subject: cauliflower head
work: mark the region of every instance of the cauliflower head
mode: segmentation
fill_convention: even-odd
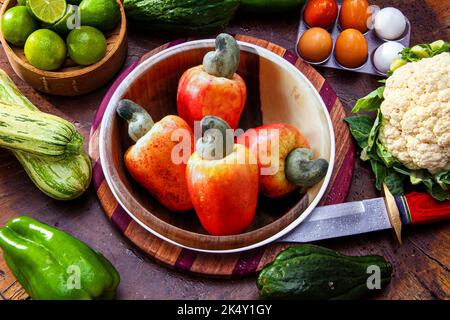
[[[433,174],[450,169],[450,53],[446,52],[433,57],[406,64],[395,71],[392,76],[387,79],[384,94],[384,100],[380,107],[383,118],[379,136],[380,140],[388,151],[410,170],[426,169]]]

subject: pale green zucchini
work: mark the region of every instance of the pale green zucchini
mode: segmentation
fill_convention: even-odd
[[[42,192],[51,197],[58,200],[72,200],[84,193],[90,184],[92,173],[91,161],[82,149],[81,154],[68,156],[62,159],[47,157],[42,157],[20,151],[13,151],[13,153],[22,165],[32,181]],[[0,101],[13,104],[20,110],[24,110],[39,111],[18,89],[13,82],[4,71],[0,69]]]
[[[28,110],[22,110],[11,104],[0,102],[0,147],[22,151],[42,156],[63,156],[80,153],[83,146],[84,139],[77,131],[73,124],[59,117],[50,114]]]
[[[41,157],[23,152],[14,152],[17,158],[31,179],[42,192],[51,197],[58,200],[71,200],[78,197],[85,192],[89,185],[91,180],[91,162],[89,157],[84,153],[59,160],[48,160],[48,157]]]

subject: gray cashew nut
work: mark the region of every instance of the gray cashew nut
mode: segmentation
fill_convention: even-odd
[[[236,71],[239,65],[240,59],[240,50],[239,46],[236,41],[231,35],[224,33],[217,35],[215,43],[216,45],[216,50],[207,53],[204,57],[203,62],[203,66],[206,72],[211,75],[219,77],[223,77],[231,79]]]
[[[151,117],[146,110],[139,105],[132,101],[127,99],[119,100],[118,106],[116,111],[119,116],[127,121],[129,126],[128,129],[128,133],[131,139],[135,142],[147,133],[153,127],[154,123]]]
[[[196,150],[201,157],[206,160],[219,160],[226,157],[233,151],[234,143],[234,136],[227,122],[219,117],[208,115],[202,119],[200,124],[201,126],[202,138],[198,139],[196,146]]]
[[[310,187],[316,184],[322,180],[326,174],[329,166],[328,161],[324,159],[313,160],[313,153],[310,149],[302,148],[297,148],[290,152],[286,159],[285,174],[288,180],[295,185],[303,187]]]

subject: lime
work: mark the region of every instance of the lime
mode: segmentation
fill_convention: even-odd
[[[18,0],[17,2],[19,6],[26,6],[27,0]]]
[[[83,0],[79,5],[81,20],[81,25],[90,26],[95,27],[103,31],[108,31],[112,29],[116,26],[120,19],[120,9],[118,3],[114,0]]]
[[[3,16],[1,20],[1,30],[6,40],[13,45],[23,47],[29,35],[34,32],[38,28],[38,24],[30,14],[25,6],[15,6],[6,11]]]
[[[102,32],[93,27],[87,26],[82,26],[81,28],[72,30],[67,37],[67,45],[70,58],[77,63],[81,65],[90,65],[95,63],[102,59],[105,55],[107,46],[106,40]]]
[[[44,23],[51,24],[55,23],[63,17],[66,12],[66,0],[27,0],[27,6],[34,17],[35,16],[39,20]]]
[[[73,5],[68,5],[67,8],[66,12],[62,19],[61,18],[58,22],[48,27],[51,29],[56,32],[62,36],[66,36],[70,31],[80,26],[79,11],[77,7]]]
[[[53,31],[46,29],[39,29],[31,34],[28,38],[25,44],[24,51],[26,57],[30,64],[42,70],[54,70],[60,68],[66,59],[67,53],[66,45],[61,37]]]

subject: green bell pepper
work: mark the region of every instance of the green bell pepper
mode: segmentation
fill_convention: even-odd
[[[4,227],[0,228],[0,246],[3,251],[5,261],[12,272],[19,282],[33,299],[40,300],[79,300],[102,299],[114,299],[120,280],[119,274],[110,262],[101,254],[95,251],[79,240],[66,233],[26,216],[11,219]]]

